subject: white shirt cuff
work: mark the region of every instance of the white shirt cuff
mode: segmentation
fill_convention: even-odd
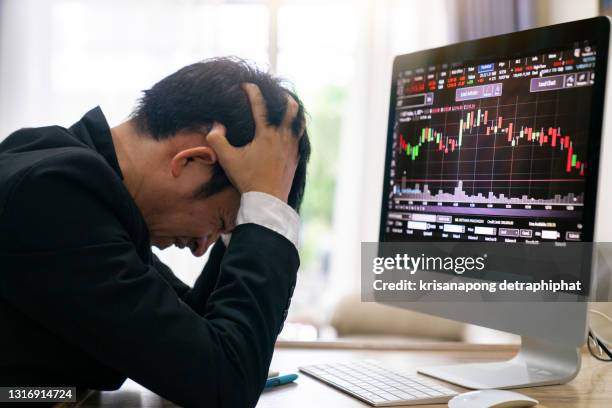
[[[253,192],[242,193],[240,207],[237,215],[236,226],[247,223],[254,223],[272,230],[285,237],[297,248],[298,244],[300,220],[299,216],[294,209],[279,199],[271,195],[265,193],[251,191]],[[222,234],[222,240],[227,247],[232,234]]]

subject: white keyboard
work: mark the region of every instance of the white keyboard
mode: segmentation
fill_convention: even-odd
[[[404,373],[385,368],[382,363],[370,360],[340,363],[313,365],[299,367],[300,371],[326,383],[374,406],[418,405],[446,403],[458,393],[433,381],[426,377],[413,373]]]

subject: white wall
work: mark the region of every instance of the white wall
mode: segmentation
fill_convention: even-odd
[[[597,16],[599,12],[599,0],[547,0],[546,10],[543,16],[545,24],[556,24],[576,20],[584,19]]]

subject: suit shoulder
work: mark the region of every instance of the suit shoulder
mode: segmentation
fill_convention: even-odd
[[[47,134],[54,133],[64,133],[69,134],[68,129],[58,125],[49,125],[51,126],[31,127],[25,127],[18,129],[14,131],[8,135],[7,140],[15,137],[34,136]]]
[[[32,184],[52,194],[54,190],[60,184],[65,188],[69,188],[84,193],[93,193],[100,194],[111,193],[118,187],[123,185],[120,177],[100,154],[88,148],[70,146],[54,149],[52,153],[33,163],[29,168],[25,170],[17,183],[16,188],[24,187],[28,184]]]
[[[81,245],[96,244],[105,240],[128,236],[124,231],[134,230],[134,207],[128,193],[119,177],[105,160],[94,151],[81,148],[65,148],[31,165],[14,185],[0,209],[0,227],[6,230],[12,241],[3,243],[5,248],[27,248],[33,250],[54,250],[60,248],[75,248]],[[0,236],[0,244],[4,240]]]
[[[46,140],[56,143],[60,142],[65,143],[69,140],[75,141],[69,130],[61,126],[53,125],[54,126],[34,127],[25,127],[12,132],[0,143],[0,153],[17,149],[18,150],[22,150],[25,148],[31,149],[33,143],[42,144],[44,145]]]

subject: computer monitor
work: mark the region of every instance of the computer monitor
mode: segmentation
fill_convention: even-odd
[[[393,66],[384,181],[380,226],[380,242],[415,241],[551,242],[568,241],[609,241],[612,236],[612,194],[604,175],[612,174],[612,139],[603,121],[611,119],[610,104],[604,104],[610,29],[610,21],[606,16],[465,42],[396,57]],[[419,372],[470,388],[507,388],[564,383],[576,376],[580,366],[580,347],[586,339],[588,302],[530,303],[482,303],[406,302],[401,307],[521,335],[523,344],[516,357],[507,362],[422,368]]]

